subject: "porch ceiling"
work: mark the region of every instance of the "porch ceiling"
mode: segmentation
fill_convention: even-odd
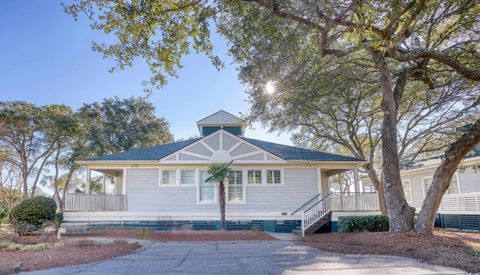
[[[336,175],[337,175],[344,172],[350,171],[353,169],[332,169],[327,172],[327,176],[330,177]]]
[[[122,175],[123,173],[123,169],[92,169],[90,170],[98,172],[111,176],[118,177]]]

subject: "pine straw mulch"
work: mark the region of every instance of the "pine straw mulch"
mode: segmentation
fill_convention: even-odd
[[[141,247],[138,243],[129,243],[125,241],[114,241],[103,243],[96,242],[80,237],[67,237],[60,240],[53,236],[49,236],[47,242],[48,248],[40,251],[20,250],[12,250],[5,248],[0,248],[0,274],[9,274],[21,271],[29,271],[82,264],[100,261],[130,253]],[[25,245],[29,245],[42,243],[46,240],[40,236],[22,236],[0,235],[0,241],[6,241]]]
[[[90,230],[85,234],[81,236],[116,238],[128,238],[150,240],[161,242],[178,241],[271,241],[278,240],[262,231],[202,231],[184,230],[160,232],[147,229],[114,229],[110,228],[108,229],[100,229]]]
[[[420,236],[412,232],[402,234],[385,232],[340,233],[334,233],[316,234],[308,236],[298,242],[326,251],[349,254],[364,254],[387,255],[409,257],[430,264],[458,268],[474,273],[480,272],[480,233],[476,233],[457,231],[436,230],[433,236]]]

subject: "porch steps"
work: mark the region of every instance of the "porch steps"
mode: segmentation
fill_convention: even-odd
[[[305,235],[309,235],[314,233],[318,231],[321,228],[329,223],[332,219],[332,212],[330,211],[323,216],[317,221],[306,229],[305,230]],[[297,229],[292,230],[292,233],[298,235],[302,236],[302,231],[300,227],[295,228]]]

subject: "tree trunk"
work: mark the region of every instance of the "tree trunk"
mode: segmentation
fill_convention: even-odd
[[[221,181],[219,183],[219,199],[220,211],[220,215],[221,221],[220,219],[221,230],[224,231],[225,229],[225,188],[224,183],[225,182]]]
[[[442,161],[438,168],[435,170],[431,185],[423,202],[415,227],[416,232],[423,235],[432,235],[433,231],[435,216],[437,212],[444,194],[450,185],[450,181],[458,166],[465,157],[474,147],[480,143],[480,119],[478,119],[467,132],[466,132],[455,142],[448,148]]]
[[[383,91],[382,112],[383,110],[382,138],[383,174],[383,181],[384,193],[389,221],[390,226],[389,231],[398,233],[410,231],[413,227],[415,208],[410,207],[407,203],[404,195],[401,182],[399,161],[398,154],[397,129],[397,110],[403,90],[400,90],[399,93],[394,93],[391,75],[391,73],[381,53],[375,50],[371,50],[372,56],[381,76],[381,80]],[[398,81],[406,79],[399,79],[396,84],[405,84]]]
[[[387,211],[384,193],[383,183],[382,182],[378,177],[377,172],[373,166],[373,165],[369,163],[365,165],[364,166],[364,167],[372,183],[377,191],[379,200],[379,204],[380,210],[383,215],[387,215]]]
[[[28,174],[23,167],[21,172],[22,176],[22,185],[23,189],[21,197],[22,199],[23,200],[28,198]]]
[[[58,187],[59,173],[59,165],[60,149],[58,149],[54,159],[54,170],[55,170],[53,182],[54,186],[54,194],[55,200],[56,200],[58,205],[57,206],[62,210],[63,210],[61,206],[61,201]]]

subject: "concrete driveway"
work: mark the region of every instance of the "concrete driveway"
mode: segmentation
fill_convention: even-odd
[[[361,255],[347,255],[324,252],[319,250],[287,241],[249,242],[243,241],[241,242],[186,242],[148,243],[134,254],[124,256],[101,262],[70,267],[53,269],[28,273],[32,274],[171,274],[366,274],[370,275],[377,274],[465,274],[461,270],[424,264],[412,259],[398,257]]]

